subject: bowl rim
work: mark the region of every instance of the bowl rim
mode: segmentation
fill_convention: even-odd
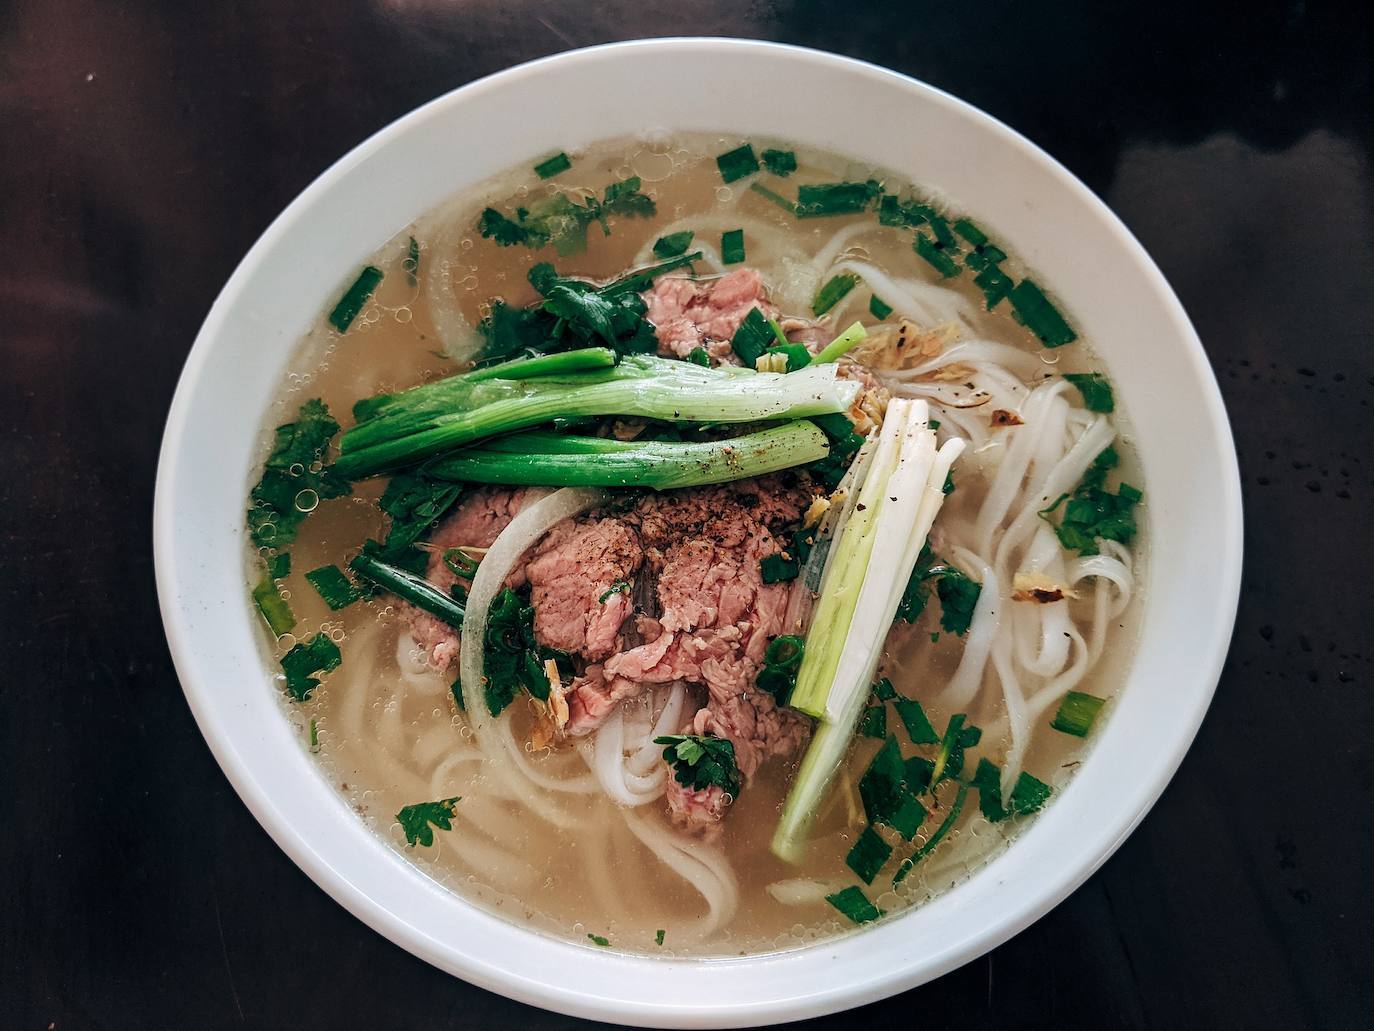
[[[1239,471],[1231,432],[1218,385],[1199,339],[1178,298],[1143,247],[1108,206],[1058,162],[1019,133],[974,106],[910,76],[863,61],[818,50],[768,41],[711,37],[674,37],[616,42],[554,54],[499,71],[445,93],[393,121],[344,154],[310,183],[270,224],[245,255],[216,298],[186,359],[168,416],[159,457],[152,520],[156,584],[171,655],[190,708],[219,765],[245,805],[278,845],[315,883],[366,924],[416,956],[470,982],[518,1000],[574,1016],[655,1026],[736,1026],[817,1016],[880,999],[936,978],[998,946],[1038,919],[1075,890],[1114,853],[1157,801],[1179,767],[1210,705],[1230,644],[1239,598],[1243,533]],[[222,735],[195,675],[194,653],[173,584],[174,477],[191,412],[191,396],[228,317],[229,303],[262,258],[290,233],[297,216],[344,175],[408,131],[452,105],[475,102],[486,91],[555,66],[616,58],[618,54],[646,49],[702,48],[738,56],[768,51],[811,66],[830,66],[902,88],[977,123],[1043,167],[1110,231],[1160,301],[1203,397],[1203,417],[1213,430],[1212,457],[1226,476],[1216,486],[1221,496],[1221,575],[1212,588],[1219,605],[1216,629],[1197,661],[1199,689],[1181,720],[1184,729],[1161,752],[1154,776],[1133,808],[1103,821],[1109,830],[1089,860],[1069,869],[998,923],[987,926],[922,962],[899,963],[880,977],[802,990],[792,999],[709,1001],[687,1007],[612,999],[494,967],[433,938],[362,893],[288,823],[274,801],[249,772],[243,757]],[[675,960],[602,954],[604,961],[718,968],[784,961],[833,942],[783,953],[707,960]]]

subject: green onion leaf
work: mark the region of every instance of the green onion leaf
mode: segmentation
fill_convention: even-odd
[[[461,628],[465,609],[452,595],[443,591],[422,577],[406,569],[383,561],[364,551],[350,562],[350,570],[456,628]]]
[[[898,696],[893,703],[898,715],[906,729],[912,744],[935,744],[940,742],[940,737],[929,721],[920,702],[916,700]]]
[[[869,304],[869,310],[875,319],[882,321],[886,320],[893,312],[894,309],[883,301],[875,294],[871,296]]]
[[[859,280],[857,275],[850,273],[840,273],[833,277],[822,286],[812,303],[812,310],[814,315],[819,317],[831,309],[845,296],[852,290]]]
[[[281,658],[280,663],[285,675],[288,693],[297,701],[306,701],[320,682],[314,675],[331,671],[341,664],[341,654],[339,648],[326,633],[319,633],[307,641],[296,644]]]
[[[1013,816],[1028,815],[1041,809],[1052,792],[1050,786],[1024,771],[1020,773],[1005,807],[1001,798],[1000,771],[996,765],[981,758],[971,783],[973,787],[979,790],[981,811],[990,822],[996,823]]]
[[[886,710],[882,705],[867,707],[860,722],[860,732],[863,736],[881,740],[887,737],[887,725]]]
[[[655,934],[655,944],[661,947],[664,943],[666,933],[664,929],[658,929]]]
[[[328,565],[308,572],[304,575],[324,600],[331,610],[338,611],[359,600],[364,594],[336,565]]]
[[[757,687],[771,695],[780,706],[786,704],[796,683],[796,677],[805,653],[805,642],[802,637],[794,635],[780,635],[772,640],[765,651],[763,667],[756,678]]]
[[[608,948],[612,945],[607,937],[591,933],[588,933],[587,938],[595,945],[602,948]]]
[[[751,145],[747,143],[739,147],[718,156],[716,162],[723,181],[728,184],[751,175],[759,170],[759,162]]]
[[[932,239],[921,232],[916,232],[913,246],[915,251],[945,278],[951,278],[958,274],[959,268],[951,257]]]
[[[685,254],[694,237],[693,230],[684,230],[679,232],[660,237],[653,246],[653,252],[657,257],[666,259]]]
[[[826,901],[855,924],[862,924],[876,920],[885,914],[874,906],[857,886],[850,886],[834,894],[826,896]]]
[[[761,155],[763,164],[770,173],[785,177],[798,168],[795,152],[772,149],[765,149]]]
[[[889,678],[883,677],[874,686],[873,691],[875,696],[881,701],[886,701],[891,700],[896,696],[896,692]]]
[[[901,754],[895,736],[889,735],[874,757],[859,783],[859,792],[869,822],[884,822],[900,809],[903,801],[905,770]]]
[[[1106,699],[1076,691],[1071,691],[1066,694],[1051,724],[1054,729],[1081,738],[1088,735],[1096,718]]]
[[[745,261],[746,257],[743,228],[727,231],[722,234],[721,249],[721,257],[724,264],[737,264]]]
[[[956,747],[960,746],[960,737],[963,726],[967,718],[965,714],[954,714],[950,719],[936,756],[930,778],[930,784],[932,788],[937,784],[944,775]],[[959,771],[951,769],[951,774]]]
[[[1110,413],[1114,411],[1114,397],[1112,388],[1108,380],[1101,373],[1065,373],[1064,378],[1075,386],[1081,394],[1088,409],[1095,412]]]
[[[745,368],[753,369],[757,361],[776,340],[767,318],[758,307],[750,309],[732,337],[731,346]]]
[[[611,585],[607,590],[600,595],[599,600],[599,604],[605,604],[613,595],[620,594],[629,594],[631,589],[631,584],[625,580],[618,580]]]
[[[709,369],[712,365],[710,354],[702,346],[696,346],[688,354],[687,360],[692,363]]]
[[[953,223],[953,230],[975,247],[980,247],[988,242],[988,237],[977,225],[967,218],[960,218]]]
[[[912,868],[934,849],[953,827],[961,814],[969,788],[965,785],[961,784],[949,812],[935,832],[928,840],[900,865],[893,879],[894,886],[900,883],[910,872]]]
[[[939,216],[932,207],[917,201],[901,202],[897,196],[890,194],[884,194],[879,202],[878,217],[880,224],[889,226],[914,227],[924,224]]]
[[[796,578],[800,571],[800,564],[797,557],[784,552],[763,557],[760,563],[760,575],[764,584],[771,584],[790,581]]]
[[[974,283],[984,292],[987,310],[991,311],[998,303],[1009,295],[1015,282],[996,265],[987,265],[974,279]]]
[[[885,822],[899,833],[904,840],[910,841],[928,816],[928,812],[924,805],[912,794],[908,793],[904,798],[899,808]]]
[[[750,183],[750,189],[787,211],[795,216],[798,212],[797,205],[792,201],[758,182]]]
[[[436,801],[419,803],[403,807],[395,816],[401,826],[409,846],[421,845],[427,847],[432,845],[434,840],[433,827],[443,830],[451,830],[456,803],[461,800],[461,795]]]
[[[540,179],[547,180],[571,168],[571,160],[564,151],[559,153],[535,165],[534,170]]]
[[[1032,280],[1024,279],[1009,292],[1014,318],[1029,329],[1048,349],[1074,342],[1078,335],[1071,329],[1058,310]]]
[[[865,884],[870,884],[892,853],[892,847],[869,826],[858,837],[846,857],[845,862]]]
[[[383,277],[382,271],[374,266],[369,265],[364,267],[356,279],[344,293],[328,316],[329,322],[341,333],[346,332],[361,311]]]
[[[865,210],[880,193],[880,184],[874,180],[863,182],[840,182],[799,186],[796,213],[801,218],[828,216],[855,213]]]
[[[252,589],[252,597],[263,617],[274,635],[279,637],[288,632],[295,626],[297,620],[289,604],[282,596],[275,581],[280,574],[275,571],[283,565],[274,561],[265,572],[263,579]],[[289,569],[289,556],[283,555],[277,558],[287,558],[286,568]]]

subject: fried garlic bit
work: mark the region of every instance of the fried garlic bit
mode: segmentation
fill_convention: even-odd
[[[1043,573],[1022,571],[1015,574],[1013,578],[1011,597],[1013,601],[1047,604],[1078,596],[1076,592],[1064,585],[1058,583]]]
[[[832,505],[832,497],[818,496],[813,498],[803,517],[803,529],[810,529],[818,524]]]
[[[1019,413],[1003,409],[996,409],[991,412],[990,422],[993,427],[1005,427],[1022,425],[1024,421]]]

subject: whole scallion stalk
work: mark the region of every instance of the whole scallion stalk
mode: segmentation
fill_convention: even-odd
[[[830,452],[825,434],[810,421],[799,420],[733,438],[708,442],[628,441],[540,432],[518,434],[497,439],[435,459],[424,467],[428,476],[465,482],[555,486],[641,487],[661,490],[713,484],[757,476],[819,460]]]
[[[736,423],[799,418],[845,411],[852,403],[860,385],[838,377],[832,364],[820,365],[789,374],[763,374],[740,369],[707,369],[689,363],[641,355],[628,357],[612,368],[518,380],[491,379],[474,382],[459,376],[387,399],[385,405],[342,435],[335,471],[348,479],[357,479],[411,464],[486,438],[562,418],[610,415],[693,422]]]

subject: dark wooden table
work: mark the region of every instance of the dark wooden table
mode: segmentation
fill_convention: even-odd
[[[1331,3],[1114,13],[1118,4],[915,4],[764,0],[681,0],[677,3],[400,0],[210,4],[13,0],[0,6],[0,629],[0,1000],[0,1028],[566,1028],[578,1022],[522,1007],[442,975],[362,926],[314,886],[268,839],[227,785],[192,721],[167,654],[153,588],[149,512],[162,422],[185,354],[220,285],[271,218],[327,165],[373,131],[430,97],[501,67],[572,47],[641,35],[728,34],[780,39],[855,55],[911,73],[983,107],[1059,157],[1128,222],[1177,288],[1208,349],[1236,429],[1246,502],[1247,570],[1231,658],[1202,733],[1162,801],[1106,867],[1054,912],[996,952],[918,991],[822,1024],[904,1028],[1368,1028],[1374,1008],[1374,745],[1371,524],[1374,520],[1374,93],[1370,17]]]

